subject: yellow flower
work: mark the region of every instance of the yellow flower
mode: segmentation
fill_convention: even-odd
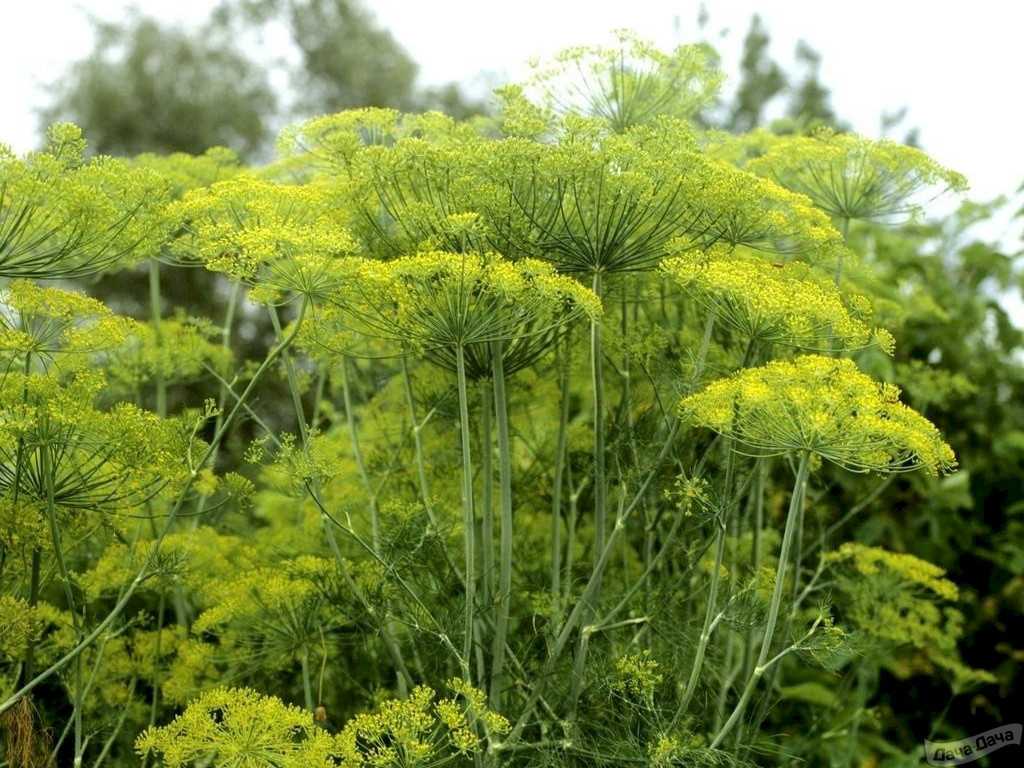
[[[811,350],[827,350],[835,346],[846,349],[860,348],[875,343],[891,354],[891,337],[870,326],[868,309],[860,298],[844,299],[830,278],[824,278],[802,262],[775,263],[756,256],[715,252],[708,255],[698,249],[667,259],[661,263],[661,271],[714,314],[716,320],[733,327],[746,339],[775,343]]]
[[[808,196],[822,210],[840,219],[879,220],[914,214],[919,210],[921,195],[930,189],[937,193],[945,190],[962,191],[968,187],[963,176],[938,164],[918,149],[886,140],[874,141],[853,134],[819,130],[811,135],[782,137],[769,144],[766,154],[748,163],[750,170],[776,180],[785,187]]]
[[[876,382],[858,370],[851,360],[809,355],[790,361],[776,361],[757,368],[745,369],[730,377],[711,383],[704,390],[684,398],[679,405],[683,416],[695,424],[705,426],[735,439],[739,445],[766,454],[807,452],[854,471],[896,472],[921,468],[935,474],[953,469],[956,463],[953,451],[942,439],[937,429],[925,418],[899,401],[897,388]]]

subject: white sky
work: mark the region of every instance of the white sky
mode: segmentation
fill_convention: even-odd
[[[978,199],[1013,192],[1024,180],[1024,101],[1020,79],[1024,71],[1024,4],[1016,0],[929,1],[923,0],[858,0],[854,2],[795,0],[708,1],[711,29],[730,28],[729,34],[715,43],[724,56],[727,71],[735,67],[740,43],[752,14],[760,12],[772,35],[771,50],[777,60],[788,66],[797,40],[803,37],[823,55],[822,81],[832,89],[834,108],[861,133],[877,136],[881,111],[909,106],[906,125],[920,127],[923,146],[940,161],[966,174]],[[514,78],[525,73],[524,62],[532,56],[549,54],[567,45],[605,41],[609,30],[626,26],[663,45],[695,39],[699,0],[372,0],[367,4],[420,64],[423,83],[481,80],[481,72],[494,79]],[[47,101],[40,85],[58,77],[66,65],[91,49],[90,28],[83,11],[115,20],[129,3],[117,0],[0,0],[5,35],[0,50],[0,140],[21,151],[37,144],[35,109]],[[214,0],[140,0],[134,5],[164,20],[197,23],[215,6]]]

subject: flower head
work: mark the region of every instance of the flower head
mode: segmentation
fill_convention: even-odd
[[[784,186],[807,196],[821,209],[834,216],[851,220],[883,220],[914,214],[920,209],[920,195],[930,189],[940,193],[946,190],[963,191],[968,187],[963,176],[937,163],[918,149],[886,140],[874,141],[852,134],[820,130],[811,135],[784,137],[773,142],[765,154],[749,163],[749,170],[775,179]]]
[[[824,278],[806,263],[792,261],[783,263],[772,262],[758,256],[744,255],[730,250],[726,253],[690,250],[661,262],[661,271],[714,314],[717,319],[733,327],[746,338],[811,350],[826,350],[837,344],[840,348],[857,349],[874,343],[890,354],[893,342],[889,332],[871,327],[868,301],[862,297],[844,298],[831,279]]]
[[[689,118],[713,99],[722,80],[722,74],[713,66],[714,54],[707,45],[681,45],[670,51],[663,51],[627,30],[617,30],[613,44],[605,46],[582,46],[564,49],[549,62],[535,64],[535,74],[526,85],[527,94],[535,94],[541,103],[557,113],[575,113],[599,118],[614,131],[622,133],[632,127],[652,122],[661,117]]]
[[[807,452],[854,471],[896,472],[922,468],[934,474],[952,469],[956,463],[953,451],[942,439],[937,429],[925,418],[899,401],[899,390],[892,385],[880,384],[858,370],[851,360],[809,355],[790,361],[776,361],[757,368],[746,369],[730,377],[711,383],[704,390],[684,398],[679,405],[685,419],[729,436],[747,449],[772,454]]]
[[[578,316],[599,317],[602,308],[596,295],[572,279],[556,274],[549,264],[532,260],[509,261],[495,254],[429,252],[385,262],[354,259],[347,262],[348,275],[332,298],[332,305],[319,314],[320,331],[314,330],[312,339],[326,345],[332,328],[346,332],[348,340],[359,334],[419,350],[430,362],[454,371],[456,350],[461,347],[470,361],[476,361],[482,375],[489,375],[487,347],[493,342],[505,343],[510,360],[528,364],[544,349],[541,340],[550,341],[553,333]]]
[[[87,276],[156,252],[167,235],[161,215],[167,196],[167,182],[152,170],[108,157],[84,158],[85,142],[79,128],[67,123],[52,125],[47,133],[48,143],[44,149],[21,158],[0,146],[0,277],[71,278]]]

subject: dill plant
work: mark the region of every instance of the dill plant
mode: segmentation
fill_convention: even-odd
[[[916,150],[845,134],[716,136],[697,120],[721,79],[705,46],[665,52],[622,32],[610,47],[570,49],[526,82],[499,90],[495,115],[469,120],[368,108],[317,118],[284,131],[275,164],[244,169],[230,152],[91,160],[75,127],[53,127],[46,150],[23,157],[0,153],[0,555],[0,721],[6,765],[349,766],[741,765],[799,759],[847,764],[915,748],[870,713],[880,672],[950,678],[956,693],[993,680],[959,656],[960,593],[939,567],[912,554],[834,538],[851,516],[884,512],[885,489],[954,472],[958,461],[934,424],[900,398],[903,377],[914,403],[934,402],[959,386],[936,370],[893,363],[900,308],[882,265],[854,260],[865,234],[919,208],[924,191],[962,188],[963,180]],[[149,319],[127,319],[68,286],[44,284],[124,269],[149,271]],[[200,270],[230,297],[225,317],[211,320],[164,311],[161,265]],[[240,340],[264,314],[271,330],[262,359],[248,359]]]

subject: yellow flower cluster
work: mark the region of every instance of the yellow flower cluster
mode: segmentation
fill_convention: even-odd
[[[258,568],[221,581],[206,581],[204,602],[211,606],[199,615],[193,625],[193,631],[198,634],[221,631],[232,624],[247,625],[245,632],[255,636],[261,629],[278,621],[299,621],[298,617],[319,612],[334,569],[328,561],[315,559],[318,566],[316,573],[293,572],[286,568]]]
[[[918,149],[886,140],[874,141],[852,134],[820,130],[811,135],[781,137],[772,142],[763,156],[751,161],[748,166],[751,171],[774,179],[788,188],[806,195],[824,211],[843,219],[875,220],[916,213],[921,201],[917,198],[928,189],[962,191],[968,187],[963,176],[940,165]]]
[[[330,168],[344,170],[350,166],[356,156],[367,146],[383,145],[392,142],[399,129],[400,114],[397,110],[382,108],[360,108],[315,118],[283,131],[278,141],[278,151],[286,157],[299,157]]]
[[[823,279],[809,266],[800,262],[774,263],[759,257],[730,253],[724,256],[697,250],[669,258],[661,263],[661,271],[714,314],[716,319],[734,327],[745,339],[762,341],[811,350],[827,350],[835,347],[855,349],[875,344],[891,355],[894,341],[886,330],[871,328],[864,316],[865,300],[846,302],[831,279]]]
[[[479,730],[496,736],[509,731],[508,720],[485,708],[483,693],[456,679],[448,683],[456,695],[436,701],[436,693],[426,685],[415,688],[406,699],[387,700],[375,711],[354,716],[335,737],[314,724],[313,714],[249,689],[215,689],[202,694],[168,725],[148,728],[135,742],[138,753],[156,756],[164,768],[182,768],[197,764],[212,764],[234,768],[323,768],[339,766],[346,768],[413,768],[442,764],[460,756],[478,753],[482,748]]]
[[[105,411],[95,406],[105,381],[101,374],[80,372],[65,380],[41,374],[24,375],[12,372],[0,379],[0,460],[15,467],[20,443],[31,448],[30,452],[21,458],[37,468],[45,458],[61,486],[56,505],[65,512],[130,509],[162,492],[171,493],[184,481],[188,471],[186,461],[192,444],[177,420],[162,419],[129,403],[120,403]],[[0,480],[0,492],[13,492],[15,486],[26,503],[47,499],[46,473],[35,471],[9,475]]]
[[[706,213],[705,194],[689,197],[683,190],[704,172],[705,162],[696,149],[692,128],[679,121],[665,120],[632,129],[623,134],[607,134],[599,120],[570,116],[563,121],[558,143],[542,143],[516,138],[490,142],[478,162],[486,181],[479,194],[478,208],[495,234],[496,245],[505,253],[547,259],[565,273],[612,274],[649,269],[662,257],[665,243],[697,226]]]
[[[314,296],[322,293],[330,279],[330,264],[335,258],[353,253],[357,248],[327,190],[321,186],[276,184],[247,175],[240,175],[187,193],[182,200],[169,206],[169,216],[183,227],[186,234],[175,243],[174,250],[182,256],[199,260],[209,269],[246,281],[259,281],[261,288],[283,292],[293,291]]]
[[[158,342],[157,332],[150,323],[135,323],[123,344],[108,350],[104,357],[111,385],[133,394],[158,377],[167,384],[176,384],[194,381],[206,375],[206,366],[224,375],[232,359],[232,353],[213,337],[220,331],[207,322],[191,318],[175,317],[161,319]]]
[[[957,609],[943,604],[958,599],[957,586],[944,577],[943,569],[919,558],[857,543],[846,543],[825,558],[837,568],[837,582],[840,598],[837,603],[845,618],[860,631],[897,648],[908,648],[918,659],[908,665],[898,658],[888,658],[885,664],[897,674],[904,676],[914,670],[929,671],[936,666],[950,674],[954,689],[981,682],[994,682],[995,678],[985,671],[970,668],[961,661],[957,646],[963,631],[963,616]]]
[[[43,288],[20,278],[11,282],[0,294],[0,356],[23,360],[29,356],[44,365],[59,361],[61,368],[65,370],[86,365],[93,354],[120,346],[138,325],[131,319],[115,315],[102,302],[80,293],[54,288]]]
[[[707,45],[681,45],[669,52],[663,51],[626,30],[617,30],[612,44],[604,46],[579,46],[563,50],[550,62],[536,62],[534,75],[526,85],[528,92],[550,109],[562,113],[577,113],[600,118],[614,131],[620,132],[665,116],[689,118],[714,98],[724,76],[713,66],[714,54]]]
[[[814,262],[833,262],[844,249],[842,237],[825,214],[813,205],[812,200],[801,194],[797,194],[772,181],[738,169],[729,163],[707,158],[701,173],[687,178],[684,193],[687,198],[700,200],[708,211],[695,229],[701,243],[726,243],[733,246],[743,245],[767,251],[804,253]]]
[[[262,695],[250,689],[229,689],[219,688],[204,693],[169,724],[158,728],[151,727],[140,735],[135,746],[140,755],[153,755],[167,768],[180,768],[200,764],[211,764],[234,768],[264,768],[269,765],[285,768],[326,768],[331,765],[333,738],[315,724],[312,713],[284,703],[276,698]]]
[[[0,277],[82,277],[155,253],[166,234],[161,218],[168,185],[156,172],[105,156],[84,160],[85,142],[79,129],[71,124],[56,124],[49,129],[47,147],[21,158],[0,147]]]
[[[953,469],[956,462],[952,449],[943,441],[937,429],[928,420],[899,401],[899,390],[892,385],[880,384],[858,370],[853,361],[806,354],[791,361],[776,361],[757,368],[747,369],[708,385],[704,390],[682,399],[679,409],[685,419],[734,438],[740,446],[765,454],[806,452],[854,471],[894,472],[922,468],[933,474]]]
[[[24,652],[28,644],[36,641],[43,625],[43,620],[39,613],[38,607],[33,607],[27,601],[5,594],[0,596],[0,616],[3,617],[0,624],[0,659],[19,660],[23,658]]]
[[[147,153],[139,155],[132,160],[133,166],[150,170],[157,174],[167,183],[171,196],[175,199],[180,199],[187,191],[200,187],[204,187],[237,175],[242,171],[239,159],[235,152],[225,147],[214,147],[207,150],[201,155],[190,155],[186,153],[172,153],[168,155],[159,155]]]
[[[663,675],[658,671],[659,665],[657,661],[652,658],[649,649],[640,653],[621,656],[615,660],[615,675],[611,687],[613,691],[627,697],[649,701],[653,697],[655,690],[663,681]]]
[[[258,565],[258,557],[253,548],[235,536],[219,533],[213,529],[203,526],[187,532],[177,532],[166,535],[160,547],[158,557],[154,558],[155,550],[153,541],[140,542],[133,548],[118,541],[107,547],[90,569],[80,577],[83,590],[91,600],[124,588],[144,564],[148,564],[161,588],[178,587],[195,596],[199,605],[206,605],[213,599],[206,588],[211,584],[221,584],[237,572],[251,570]]]
[[[959,595],[956,584],[945,578],[945,570],[938,566],[909,554],[892,552],[878,547],[872,547],[854,542],[846,542],[837,550],[828,554],[826,559],[830,562],[839,563],[848,563],[860,574],[866,576],[878,575],[884,570],[909,583],[924,587],[939,597],[946,600],[957,600]]]
[[[411,768],[438,764],[458,755],[476,753],[482,749],[480,731],[494,735],[507,733],[510,725],[505,718],[487,708],[484,693],[457,678],[447,683],[456,696],[435,701],[436,693],[429,687],[417,686],[406,699],[385,701],[375,712],[358,715],[349,721],[336,739],[341,764],[346,768]]]
[[[596,317],[601,313],[600,299],[573,279],[557,275],[549,264],[529,259],[512,262],[495,254],[429,252],[385,262],[347,259],[345,277],[331,296],[331,306],[324,308],[312,322],[311,343],[329,346],[333,337],[366,336],[416,348],[442,367],[453,369],[455,348],[497,342],[525,341],[548,333],[579,316]]]

